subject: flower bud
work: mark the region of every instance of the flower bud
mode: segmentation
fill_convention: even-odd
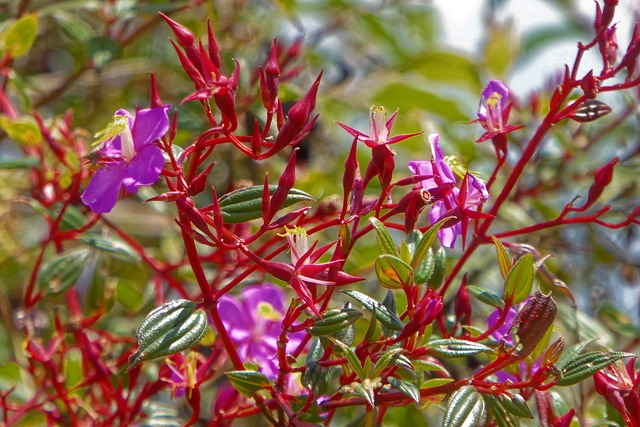
[[[549,327],[553,324],[557,311],[557,306],[550,295],[544,295],[538,290],[535,295],[528,300],[513,322],[516,329],[516,334],[519,340],[518,345],[520,349],[519,356],[523,358],[530,354],[544,336]]]
[[[458,321],[463,324],[470,324],[471,316],[471,309],[470,296],[467,288],[466,277],[466,273],[463,278],[463,282],[458,290],[454,303],[454,313]]]
[[[581,87],[585,94],[588,99],[595,99],[600,88],[601,82],[598,78],[593,75],[593,70],[590,70],[588,74],[581,80]]]

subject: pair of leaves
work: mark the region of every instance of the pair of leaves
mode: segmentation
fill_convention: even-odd
[[[424,235],[420,236],[418,242],[411,242],[411,246],[406,242],[401,242],[401,250],[399,251],[389,231],[380,220],[371,217],[370,222],[375,230],[380,249],[384,253],[376,259],[375,270],[381,285],[389,289],[402,289],[411,286],[415,283],[423,283],[427,281],[442,262],[436,263],[431,247],[439,230],[450,219],[447,217],[432,225]],[[444,268],[440,268],[440,272],[444,277]],[[439,260],[443,259],[443,254],[439,254]]]

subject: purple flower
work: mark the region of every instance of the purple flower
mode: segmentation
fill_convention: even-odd
[[[505,134],[521,128],[522,126],[507,125],[511,107],[511,102],[509,89],[499,80],[491,80],[481,93],[481,99],[477,115],[477,120],[486,131],[476,142],[482,142],[501,134]]]
[[[127,111],[122,109],[115,112],[115,121],[106,131],[109,137],[102,145],[98,151],[99,161],[103,166],[95,173],[80,199],[96,213],[103,213],[110,212],[115,205],[122,187],[131,194],[135,194],[140,186],[154,184],[158,179],[165,162],[162,150],[153,143],[166,134],[169,128],[168,112],[171,106],[165,105],[164,107],[139,110],[134,117]]]
[[[237,349],[239,355],[241,359],[257,364],[265,375],[273,380],[278,375],[277,346],[279,336],[282,330],[281,323],[286,311],[285,302],[286,298],[283,290],[270,282],[262,284],[249,286],[243,289],[240,299],[228,294],[221,297],[218,304],[218,309],[224,325]],[[292,351],[301,342],[304,332],[289,335],[288,351]]]
[[[482,217],[482,214],[476,211],[477,207],[481,206],[490,196],[484,183],[473,175],[467,173],[461,188],[455,187],[456,179],[453,171],[446,161],[438,142],[439,138],[438,134],[428,136],[432,154],[430,161],[410,161],[408,165],[412,173],[425,177],[420,183],[421,188],[428,191],[434,202],[429,213],[430,224],[434,224],[444,217],[451,216],[457,218],[439,230],[437,234],[443,246],[453,249],[458,235],[465,237],[467,224],[471,218]]]

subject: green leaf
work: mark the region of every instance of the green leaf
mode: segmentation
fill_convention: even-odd
[[[454,381],[454,379],[452,378],[432,378],[425,381],[421,384],[420,389],[436,388],[450,383]],[[446,371],[443,373],[448,374]]]
[[[369,221],[373,227],[376,233],[377,240],[379,244],[380,250],[385,254],[393,255],[400,258],[400,254],[392,237],[388,230],[380,220],[372,216]]]
[[[349,347],[340,341],[335,339],[331,340],[342,349],[349,365],[359,379],[363,380],[367,377],[357,355],[355,354],[354,350]]]
[[[386,295],[381,304],[391,313],[395,315],[397,314],[397,309],[395,296],[391,290],[388,290]],[[397,331],[390,328],[383,324],[382,327],[382,331],[385,337],[390,337],[395,335]],[[375,316],[375,306],[372,311],[376,320],[378,316]]]
[[[146,282],[133,280],[127,280],[119,279],[116,290],[116,299],[126,308],[133,311],[137,310],[142,306],[143,302],[144,293],[147,286]]]
[[[122,50],[120,44],[111,37],[103,36],[92,37],[88,42],[89,54],[97,71],[103,71],[110,63],[122,56]]]
[[[316,317],[312,326],[306,330],[313,336],[324,336],[333,334],[349,326],[362,316],[362,313],[354,309],[348,308],[344,308],[340,309],[334,309],[324,312],[322,320]]]
[[[86,264],[89,252],[86,250],[74,250],[74,251],[63,253],[51,258],[39,273],[38,278],[40,289],[45,290],[46,294],[51,295],[55,295],[63,293],[76,283]]]
[[[481,396],[473,386],[465,386],[460,389],[451,395],[445,411],[443,427],[455,427],[480,426],[484,424],[486,419],[486,408],[485,403]]]
[[[511,258],[508,254],[505,248],[502,244],[496,237],[492,235],[491,237],[494,243],[498,260],[500,271],[502,276],[505,281],[511,268],[512,263]]]
[[[561,370],[561,375],[555,383],[560,386],[567,386],[575,384],[587,378],[591,377],[594,373],[607,367],[618,360],[627,357],[634,357],[632,353],[618,352],[611,352],[607,353],[596,351],[591,351],[579,355],[574,359],[568,362],[565,367]]]
[[[375,403],[375,397],[373,389],[369,387],[366,387],[362,384],[358,384],[352,389],[351,393],[356,396],[360,397],[366,400],[369,406],[373,407]]]
[[[38,30],[38,21],[35,14],[30,14],[23,17],[11,25],[2,36],[4,43],[4,52],[14,58],[22,56],[29,51],[36,37]]]
[[[29,169],[37,166],[40,164],[40,160],[34,156],[24,156],[24,157],[13,159],[0,160],[0,169],[8,170],[21,169]]]
[[[444,247],[440,247],[440,248],[435,254],[435,264],[433,272],[427,281],[427,287],[434,289],[438,289],[443,283],[446,271],[446,252]]]
[[[455,122],[465,122],[469,120],[468,115],[461,110],[458,103],[426,91],[405,82],[395,82],[385,86],[373,96],[375,105],[381,105],[394,106],[403,111],[411,111],[419,108]]]
[[[401,353],[403,349],[401,348],[393,348],[386,351],[378,360],[373,368],[373,369],[368,377],[371,378],[376,378],[380,376],[380,375],[393,359]]]
[[[24,115],[16,119],[10,119],[5,116],[0,116],[0,127],[18,144],[24,146],[34,146],[40,144],[42,140],[42,137],[39,126],[33,117],[28,115]]]
[[[530,57],[539,49],[562,40],[574,40],[578,37],[582,37],[584,33],[584,28],[572,20],[566,20],[562,26],[555,25],[543,26],[537,26],[535,31],[527,32],[524,37],[523,49],[521,53],[522,57]]]
[[[404,325],[397,315],[388,310],[384,305],[365,294],[352,290],[342,290],[342,292],[353,298],[362,304],[364,307],[373,312],[375,311],[375,315],[380,322],[387,327],[395,331],[401,331],[404,327]]]
[[[145,361],[173,354],[187,349],[199,343],[207,331],[208,323],[206,312],[202,310],[196,310],[196,305],[190,300],[179,299],[164,304],[151,312],[147,315],[137,330],[138,344],[138,350],[129,359],[129,370]]]
[[[263,217],[262,216],[262,196],[263,186],[260,185],[241,188],[232,192],[222,196],[218,199],[224,222],[228,224],[239,223]],[[284,208],[299,202],[308,201],[316,201],[312,196],[300,190],[292,188],[289,192],[282,206]],[[272,196],[275,192],[278,185],[269,185],[269,191]]]
[[[389,384],[394,388],[399,391],[411,398],[416,404],[420,404],[420,391],[416,386],[409,382],[401,380],[396,378],[390,377],[388,380]]]
[[[316,396],[324,395],[329,389],[331,385],[331,374],[329,370],[320,366],[317,360],[310,360],[305,363],[305,370],[301,378],[301,383],[306,387],[313,391]]]
[[[269,387],[271,384],[270,380],[263,374],[255,371],[244,370],[242,371],[230,371],[225,373],[225,374],[234,388],[240,393],[246,397],[250,398],[257,392]]]
[[[507,411],[504,405],[505,399],[500,396],[490,395],[488,394],[483,396],[488,409],[489,414],[493,417],[498,427],[517,427],[521,425],[517,417],[513,414]]]
[[[308,362],[314,360],[319,360],[323,357],[325,350],[322,345],[321,340],[317,337],[313,337],[309,345],[309,349],[305,360]]]
[[[510,396],[504,395],[502,401],[504,408],[511,413],[519,417],[523,418],[532,419],[534,418],[525,400],[520,394],[515,394]]]
[[[64,356],[64,365],[63,369],[65,382],[65,385],[68,389],[72,389],[84,379],[83,364],[82,352],[78,348],[67,350]],[[80,395],[80,392],[77,388],[72,394]]]
[[[79,42],[84,43],[88,42],[93,35],[94,31],[93,27],[81,18],[75,11],[73,13],[63,9],[58,9],[52,12],[52,16],[69,36]]]
[[[504,308],[504,301],[497,294],[492,291],[488,289],[477,286],[471,285],[467,285],[467,289],[470,294],[477,299],[482,302],[490,306]]]
[[[82,237],[78,239],[87,245],[106,253],[115,258],[127,262],[138,263],[140,260],[140,256],[128,244],[108,237],[100,237],[91,235]]]
[[[401,241],[400,244],[400,258],[406,263],[410,263],[412,255],[411,249],[410,248],[406,241]]]
[[[469,341],[453,338],[448,339],[441,339],[432,341],[428,344],[431,352],[442,357],[464,357],[473,355],[484,352],[493,352],[494,350],[487,346],[476,342]]]
[[[509,272],[506,279],[504,295],[505,301],[510,301],[514,304],[522,302],[530,295],[533,283],[534,269],[533,270],[534,259],[532,254],[526,254],[519,259]]]
[[[479,92],[481,88],[480,80],[478,70],[478,66],[464,56],[453,53],[449,51],[427,51],[415,56],[417,59],[408,64],[407,72],[415,70],[430,80],[443,83],[449,83],[457,87],[463,85],[475,92]]]
[[[8,402],[25,402],[33,397],[36,391],[31,377],[27,370],[26,370],[16,363],[12,362],[9,362],[0,364],[0,391],[4,394],[9,395]],[[8,392],[12,390],[10,394]]]
[[[518,36],[512,24],[508,24],[503,27],[495,24],[489,27],[488,35],[489,39],[485,46],[485,51],[484,53],[486,66],[493,74],[499,77],[503,77],[508,70],[517,54],[518,48],[517,42]]]
[[[416,247],[413,257],[411,261],[411,267],[415,269],[415,268],[421,264],[427,255],[437,235],[437,233],[451,217],[446,217],[441,219],[436,223],[432,225],[422,237]]]
[[[414,271],[414,284],[423,284],[427,282],[431,277],[435,269],[435,257],[432,248],[429,248],[427,255]]]
[[[86,218],[79,209],[72,205],[67,205],[60,222],[60,229],[64,231],[73,230],[78,229],[84,226],[86,222]],[[60,206],[59,205],[52,209],[51,215],[55,217],[59,215]]]
[[[391,289],[400,289],[413,285],[413,270],[411,266],[398,257],[391,255],[384,254],[377,257],[375,263],[375,270],[381,285],[386,288]]]

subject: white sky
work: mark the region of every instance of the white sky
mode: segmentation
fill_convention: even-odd
[[[479,48],[483,34],[482,23],[482,9],[484,3],[477,0],[432,0],[439,11],[444,30],[444,39],[447,45],[466,52],[472,52]],[[564,63],[572,63],[576,53],[577,40],[567,40],[542,49],[533,59],[514,71],[508,84],[514,91],[523,95],[531,89],[542,86],[552,71],[562,69]],[[516,29],[521,33],[526,33],[538,27],[546,27],[556,24],[561,25],[563,22],[561,17],[549,3],[541,0],[511,0],[501,9],[500,18],[502,22],[512,18]],[[634,22],[633,10],[640,8],[640,4],[635,0],[620,0],[614,21],[618,23],[617,35],[620,53],[623,53],[628,45]],[[580,10],[589,20],[593,19],[595,8],[593,0],[577,0]],[[592,67],[598,69],[601,62],[591,63],[586,56],[582,63],[585,71]]]

